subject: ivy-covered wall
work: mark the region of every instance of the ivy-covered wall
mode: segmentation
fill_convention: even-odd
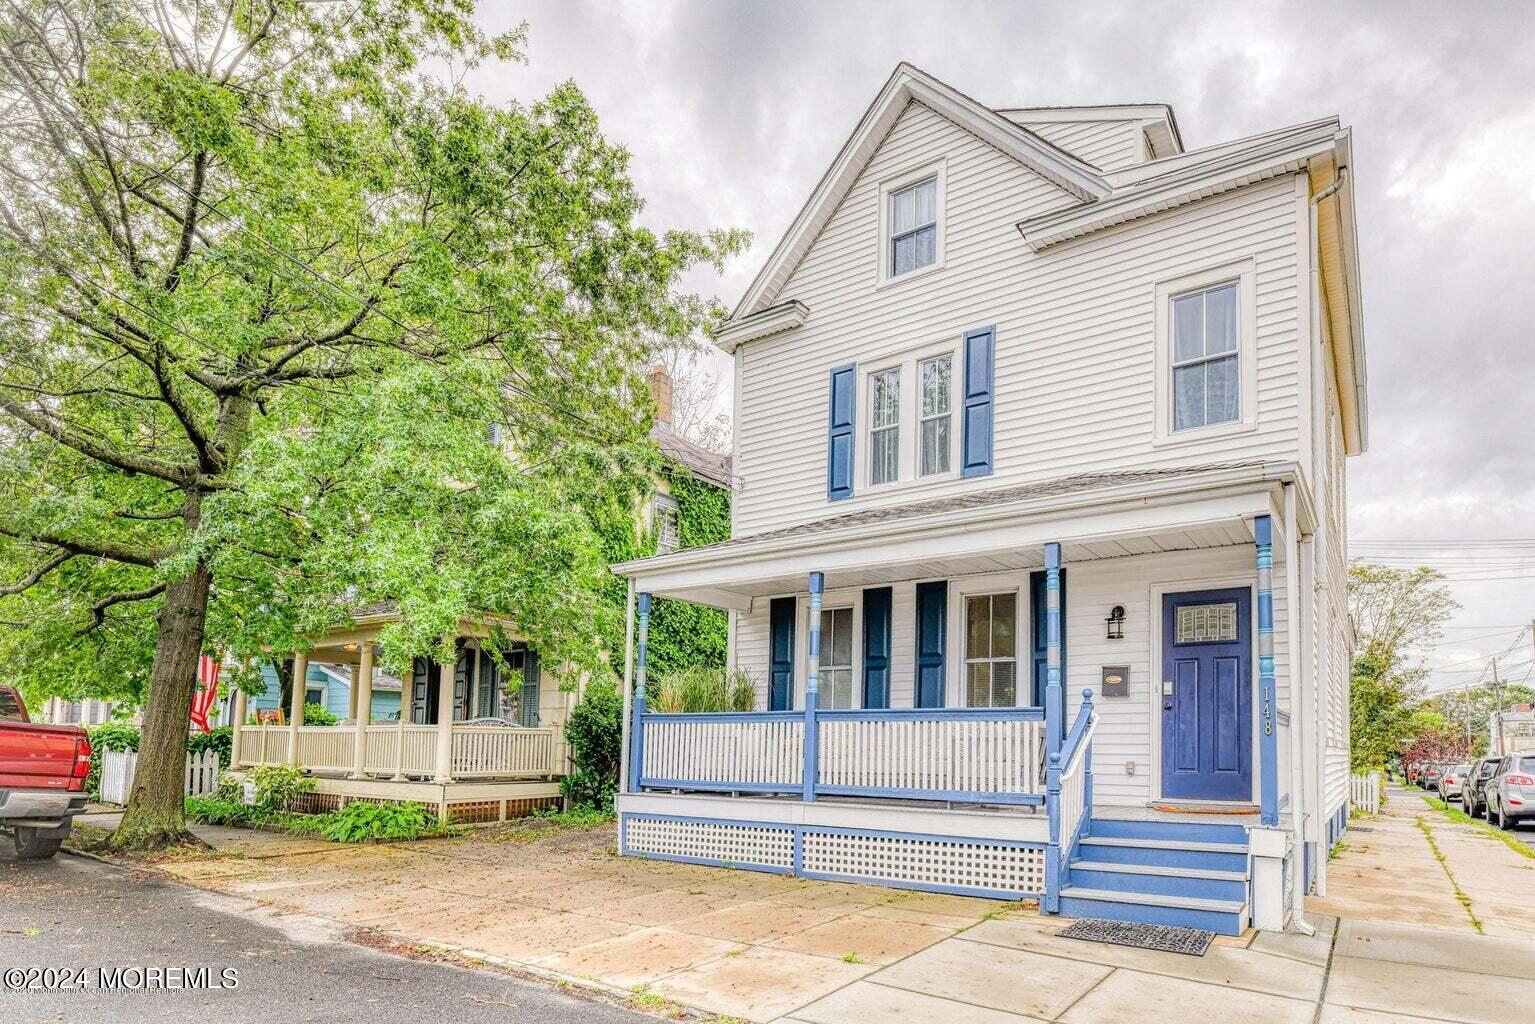
[[[679,669],[693,667],[725,668],[728,632],[726,611],[658,598],[652,611],[648,652],[648,673],[653,679]],[[730,492],[679,471],[664,470],[669,492],[678,505],[678,536],[680,548],[690,548],[730,539]],[[655,554],[658,540],[653,531],[639,529],[633,518],[616,515],[600,527],[609,564]],[[610,596],[620,613],[618,635],[609,638],[610,663],[621,673],[624,656],[621,612],[627,593],[627,581],[615,576],[609,583]]]

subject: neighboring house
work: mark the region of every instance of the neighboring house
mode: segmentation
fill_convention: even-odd
[[[1501,756],[1511,752],[1535,749],[1535,708],[1528,704],[1519,704],[1501,712],[1495,711],[1490,715],[1488,752],[1490,756]]]
[[[1039,899],[1047,912],[1195,925],[1222,932],[1287,926],[1310,886],[1324,886],[1327,852],[1346,824],[1348,756],[1345,458],[1366,448],[1365,370],[1348,130],[1332,117],[1187,151],[1171,109],[1159,104],[994,110],[903,64],[876,98],[716,338],[736,366],[733,539],[617,566],[636,588],[637,631],[620,811],[622,853],[946,892]],[[729,610],[731,664],[760,680],[758,712],[663,716],[643,709],[648,611],[662,597]]]
[[[559,779],[569,767],[563,728],[581,693],[563,688],[535,649],[519,639],[515,622],[489,615],[462,623],[455,664],[443,665],[418,657],[405,680],[381,672],[375,666],[379,632],[400,618],[392,601],[357,610],[350,625],[310,639],[307,648],[293,652],[293,671],[306,685],[291,692],[288,707],[280,707],[281,687],[273,665],[263,665],[266,692],[254,698],[236,690],[227,715],[237,723],[231,761],[238,768],[278,764],[299,765],[316,777],[316,791],[304,800],[306,809],[329,809],[353,799],[423,802],[457,821],[498,820],[560,803]],[[649,377],[659,411],[652,435],[664,457],[655,500],[644,509],[633,526],[655,533],[663,551],[680,543],[677,503],[670,495],[679,473],[728,490],[731,460],[693,445],[671,431],[671,383],[660,369]],[[321,704],[342,722],[335,727],[304,725],[303,704]],[[499,664],[484,645],[497,625],[514,640]],[[494,429],[486,435],[490,443],[505,443]],[[262,724],[247,724],[256,715]]]
[[[100,724],[111,720],[116,703],[110,701],[91,699],[71,701],[56,697],[49,697],[44,703],[37,717],[38,721],[50,724],[90,726]]]
[[[356,708],[352,702],[353,672],[344,670],[340,667],[311,662],[307,670],[306,704],[318,704],[343,721],[356,718]],[[397,676],[376,671],[372,685],[371,713],[373,720],[392,721],[399,717],[401,683]],[[274,666],[268,663],[262,665],[262,675],[267,687],[263,694],[249,699],[247,714],[276,712],[280,707],[281,684]],[[222,702],[222,706],[232,707],[233,694]],[[229,722],[228,713],[221,712],[220,722]]]

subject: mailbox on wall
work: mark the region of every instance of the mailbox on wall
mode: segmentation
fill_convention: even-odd
[[[1129,666],[1104,666],[1102,670],[1100,693],[1102,697],[1129,697],[1128,685],[1129,679]]]

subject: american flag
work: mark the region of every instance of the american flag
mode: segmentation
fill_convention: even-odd
[[[203,654],[199,659],[198,676],[198,688],[194,694],[191,705],[190,716],[191,722],[205,733],[211,732],[208,716],[217,696],[218,682],[221,664],[219,659]]]

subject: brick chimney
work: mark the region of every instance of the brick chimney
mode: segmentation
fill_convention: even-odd
[[[656,407],[655,419],[658,424],[670,429],[673,421],[673,379],[663,364],[657,364],[646,374]]]

